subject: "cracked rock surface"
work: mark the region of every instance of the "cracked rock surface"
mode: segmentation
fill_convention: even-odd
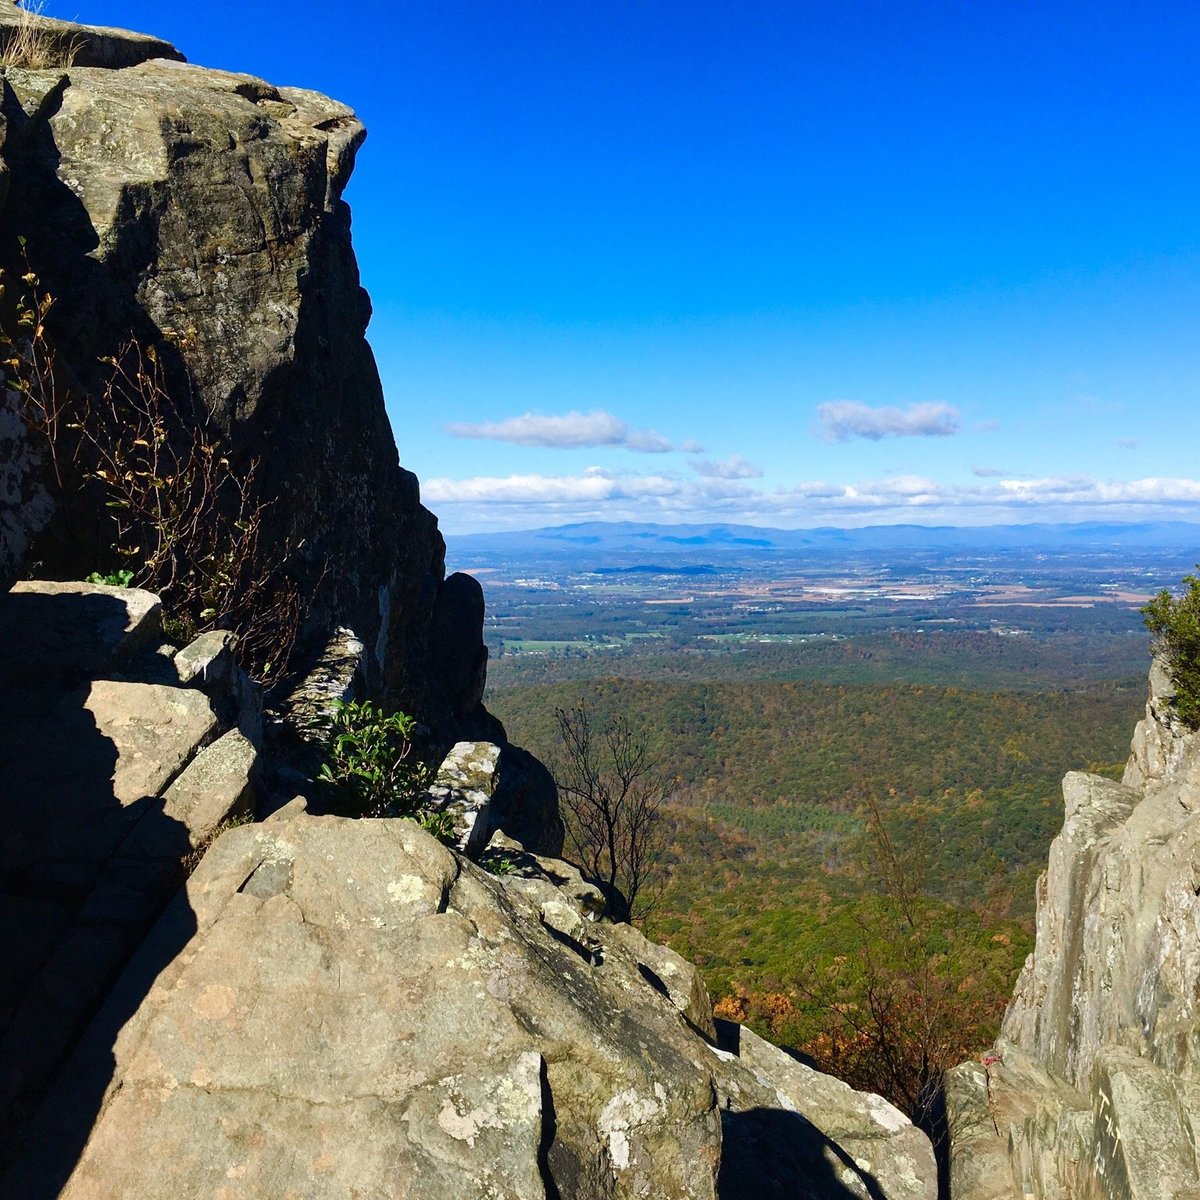
[[[703,1033],[712,1013],[694,968],[628,927],[590,920],[583,905],[566,921],[574,890],[491,876],[405,820],[350,820],[297,813],[223,834],[148,940],[59,1084],[0,1195],[84,1197],[122,1195],[179,1200],[192,1197],[419,1198],[779,1198],[934,1200],[935,1175],[929,1143],[890,1105],[809,1070],[744,1031],[742,1044],[721,1048]]]
[[[1200,1195],[1200,891],[1200,736],[1181,727],[1172,713],[1170,680],[1157,664],[1151,672],[1146,716],[1137,726],[1122,783],[1073,771],[1064,781],[1065,820],[1038,885],[1037,938],[1005,1016],[999,1040],[988,1065],[967,1064],[950,1073],[951,1120],[962,1131],[953,1161],[954,1200],[1072,1200],[1079,1196],[1118,1200],[1189,1200]]]

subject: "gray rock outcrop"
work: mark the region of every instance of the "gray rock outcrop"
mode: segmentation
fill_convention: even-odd
[[[29,262],[55,303],[46,324],[64,383],[96,395],[108,370],[101,362],[133,338],[156,348],[174,404],[222,438],[222,449],[242,473],[254,461],[256,497],[267,504],[263,542],[287,549],[287,567],[307,611],[305,644],[315,659],[337,627],[349,630],[364,649],[357,667],[367,693],[418,715],[448,745],[461,735],[503,740],[480,706],[486,661],[479,587],[465,577],[444,582],[444,547],[433,516],[421,505],[416,477],[401,469],[366,331],[371,311],[351,247],[349,211],[341,197],[366,131],[349,108],[314,92],[187,64],[171,45],[140,35],[31,17],[38,29],[71,46],[70,65],[0,69],[0,265],[18,278]],[[27,448],[18,448],[14,417],[0,411],[0,571],[10,576],[46,515]],[[103,535],[86,496],[70,501],[85,510],[61,513],[37,544],[37,558],[63,578],[83,576],[103,560]],[[0,13],[0,43],[24,16]]]
[[[1037,946],[1025,965],[1002,1025],[1001,1037],[987,1063],[962,1066],[950,1075],[951,1118],[957,1127],[953,1157],[954,1197],[959,1200],[1102,1198],[1108,1200],[1182,1200],[1200,1195],[1200,1010],[1200,737],[1180,726],[1171,713],[1171,682],[1156,664],[1145,718],[1137,726],[1123,783],[1075,772],[1064,780],[1065,821],[1037,890]]]
[[[130,968],[46,1105],[21,1158],[0,1188],[3,1197],[134,1195],[150,1200],[227,1195],[334,1197],[674,1198],[811,1196],[823,1200],[934,1200],[937,1184],[930,1144],[892,1106],[807,1069],[744,1030],[718,1045],[699,1028],[712,1014],[695,968],[626,927],[597,921],[575,901],[579,883],[549,890],[528,878],[493,877],[436,842],[410,821],[350,820],[297,813],[228,832],[216,843]]]

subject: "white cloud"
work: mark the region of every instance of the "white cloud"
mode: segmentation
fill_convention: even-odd
[[[872,440],[905,436],[946,436],[959,432],[960,418],[957,408],[944,403],[919,403],[904,409],[889,406],[874,408],[857,401],[833,401],[818,405],[816,435],[825,442],[842,442],[856,438]]]
[[[1077,475],[1034,479],[983,477],[977,483],[949,485],[916,475],[846,483],[807,480],[788,487],[765,489],[740,480],[707,475],[684,480],[670,474],[618,473],[592,467],[581,474],[558,476],[532,474],[459,480],[431,479],[422,488],[424,501],[457,529],[520,527],[571,520],[716,520],[785,525],[888,523],[913,519],[957,523],[1086,519],[1090,517],[1133,519],[1151,514],[1200,518],[1200,480],[1169,477],[1110,482]]]
[[[972,474],[980,478],[998,478],[1006,474],[997,468],[984,466],[976,466],[972,468]]]
[[[702,460],[694,461],[689,465],[703,477],[730,480],[756,478],[762,477],[763,473],[761,468],[736,453],[723,460]]]
[[[686,439],[679,447],[682,452],[689,454],[701,454],[705,452],[704,446],[698,441],[694,439]]]
[[[616,446],[640,453],[665,453],[674,448],[669,441],[653,430],[635,430],[615,415],[602,411],[583,413],[573,411],[562,415],[543,415],[531,413],[497,422],[475,423],[450,423],[445,428],[450,435],[459,438],[494,440],[520,445],[566,449],[607,446]]]

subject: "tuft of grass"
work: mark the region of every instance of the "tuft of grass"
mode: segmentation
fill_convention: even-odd
[[[16,6],[16,23],[0,27],[0,68],[13,67],[35,70],[71,66],[79,52],[80,44],[77,38],[66,38],[43,18],[41,0]]]
[[[213,843],[227,831],[254,822],[253,812],[248,811],[229,816],[222,820],[201,843],[182,858],[180,866],[185,878],[190,878]]]

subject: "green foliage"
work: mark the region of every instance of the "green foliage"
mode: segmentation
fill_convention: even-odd
[[[443,811],[431,809],[425,809],[418,812],[415,818],[420,826],[428,833],[444,844],[451,845],[455,844],[457,839],[452,817],[450,813]]]
[[[523,862],[528,857],[521,852],[502,848],[489,848],[479,857],[478,864],[491,874],[498,877],[510,876],[518,873],[521,869]]]
[[[337,811],[346,816],[416,816],[437,836],[445,835],[445,823],[436,819],[443,814],[427,814],[420,801],[431,779],[431,769],[416,756],[413,740],[417,721],[403,712],[389,712],[369,701],[336,703],[331,717],[325,746],[326,756],[318,778],[332,790]]]
[[[587,699],[599,722],[621,713],[647,733],[651,755],[672,769],[672,800],[661,813],[668,881],[646,932],[699,964],[711,993],[772,1039],[845,1060],[866,1044],[831,1021],[828,1003],[816,1003],[800,986],[852,996],[862,980],[853,973],[868,955],[899,997],[886,1019],[917,1018],[923,1010],[903,969],[908,961],[929,972],[927,996],[964,1009],[963,1045],[985,1045],[1031,944],[1034,885],[1062,819],[1061,778],[1068,769],[1117,771],[1143,699],[1141,684],[1008,693],[929,686],[846,686],[778,680],[697,682],[605,679],[505,690],[490,702],[515,741],[550,757],[558,740],[552,711]],[[875,793],[898,853],[923,852],[921,954],[894,932],[897,921],[877,871],[863,869],[862,858],[875,839],[861,808],[863,792]]]
[[[109,573],[93,572],[86,577],[85,583],[125,588],[133,586],[134,571],[126,568]]]
[[[1141,610],[1146,624],[1154,639],[1154,651],[1162,658],[1175,687],[1174,708],[1180,719],[1191,729],[1200,728],[1200,577],[1188,574],[1183,580],[1187,590],[1177,598],[1164,589]]]

